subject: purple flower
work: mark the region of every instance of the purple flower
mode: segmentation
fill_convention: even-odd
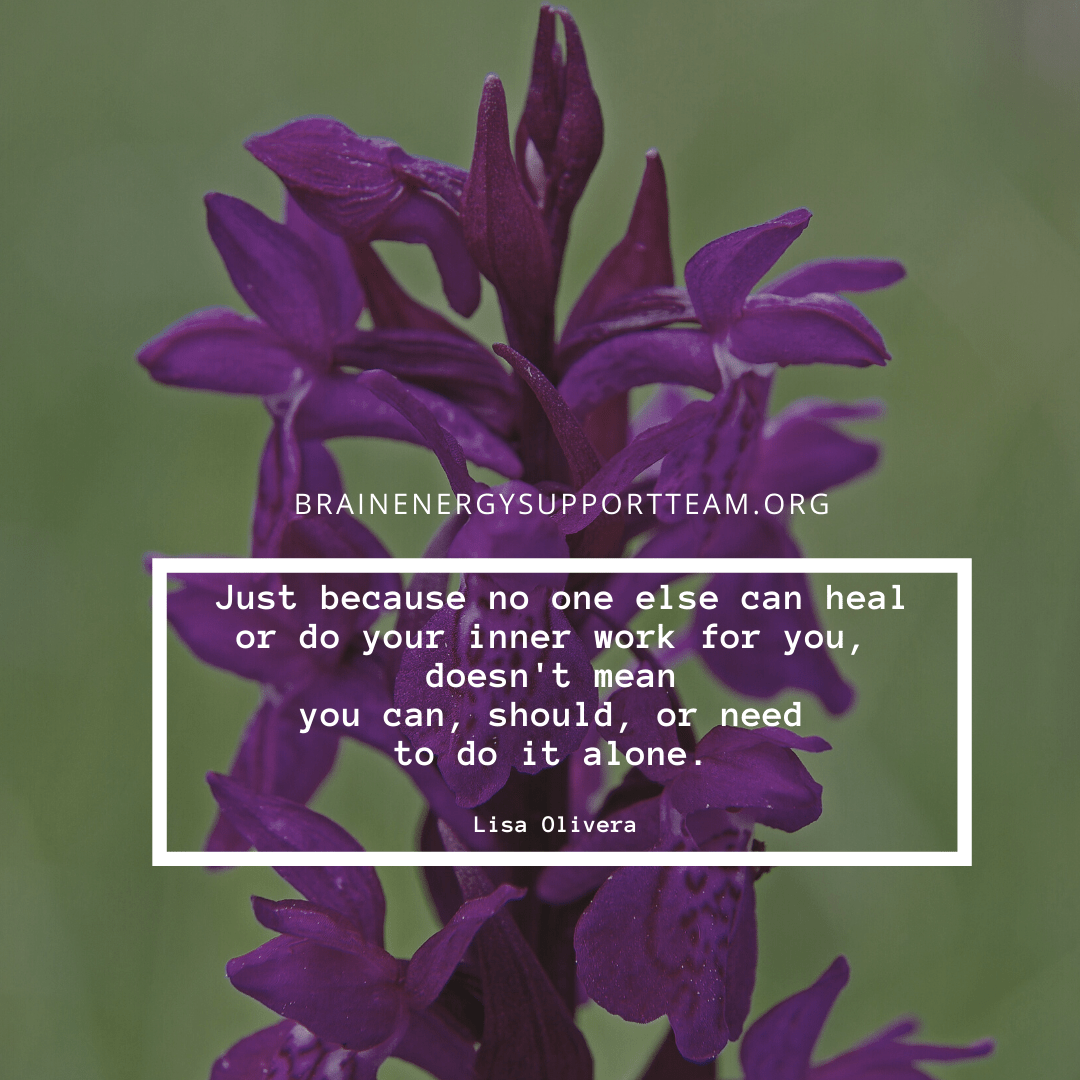
[[[757,934],[754,910],[754,871],[747,869],[625,867],[612,872],[579,868],[548,868],[539,881],[540,894],[554,903],[567,903],[601,885],[577,925],[575,940],[579,975],[588,993],[603,1007],[631,1021],[646,1022],[668,1015],[680,1054],[693,1061],[711,1061],[739,1033],[748,1013],[756,963]],[[754,822],[794,832],[821,815],[820,790],[792,751],[827,751],[824,740],[775,731],[756,732],[717,727],[694,747],[695,768],[643,766],[640,773],[655,786],[651,789],[631,774],[623,784],[627,794],[608,803],[621,817],[633,816],[642,828],[635,835],[638,850],[750,850]],[[572,846],[580,850],[612,850],[620,845],[600,832]],[[620,722],[630,716],[636,699],[624,691],[612,696]],[[634,726],[641,728],[648,709],[641,706]],[[656,784],[664,785],[659,795],[652,794]]]
[[[394,655],[369,633],[377,612],[322,609],[322,588],[339,594],[350,588],[396,590],[401,585],[395,574],[370,575],[366,578],[298,575],[190,575],[183,577],[183,587],[169,595],[169,621],[180,637],[201,660],[261,684],[264,698],[246,727],[229,774],[255,792],[307,803],[331,770],[341,735],[356,738],[392,757],[397,740],[381,718],[393,699]],[[253,527],[253,553],[291,557],[386,557],[386,550],[362,524],[349,516],[296,518],[291,494],[304,482],[339,498],[343,490],[334,460],[319,442],[296,443],[287,418],[276,422],[263,456]],[[448,788],[433,771],[412,764],[406,770],[433,807],[460,828],[465,823]],[[249,845],[220,814],[206,843],[209,850],[243,850]],[[335,639],[333,646],[314,648],[303,636],[314,623],[320,636],[329,632]],[[238,648],[236,634],[247,630],[266,647]],[[334,708],[335,725],[329,728],[313,719],[324,708]],[[337,711],[344,701],[352,705],[337,724]],[[301,708],[311,718],[303,729]]]
[[[812,986],[780,1002],[751,1025],[740,1046],[740,1058],[746,1080],[932,1080],[915,1063],[929,1061],[955,1061],[983,1057],[992,1052],[995,1043],[988,1039],[964,1048],[902,1041],[919,1029],[918,1021],[910,1019],[895,1022],[856,1048],[812,1067],[810,1061],[814,1046],[837,997],[849,980],[850,970],[846,959],[840,956]]]
[[[308,216],[328,231],[344,238],[354,247],[381,239],[425,244],[433,255],[450,306],[461,315],[470,316],[481,301],[479,275],[466,250],[458,217],[466,175],[460,168],[430,159],[412,157],[390,140],[358,136],[336,120],[318,117],[295,121],[276,131],[250,138],[245,146],[259,161],[276,173]]]
[[[300,1077],[333,1077],[332,1064],[341,1076],[372,1076],[390,1054],[417,1062],[442,1078],[472,1076],[473,1041],[436,1002],[480,927],[506,903],[524,894],[507,884],[462,904],[452,918],[407,961],[396,959],[383,949],[384,897],[375,872],[369,868],[284,868],[278,872],[307,899],[274,902],[253,896],[252,901],[257,920],[280,936],[228,964],[227,974],[236,987],[297,1024],[279,1024],[243,1041],[215,1064],[215,1074],[254,1080],[287,1063]],[[353,838],[327,819],[285,799],[256,795],[225,776],[209,778],[225,815],[246,840],[261,850],[362,850]]]
[[[208,227],[238,292],[259,318],[248,318],[226,309],[210,309],[185,318],[139,350],[139,360],[158,381],[176,386],[261,396],[275,412],[294,406],[296,436],[303,440],[365,434],[419,442],[416,430],[359,384],[347,369],[375,367],[401,371],[415,382],[412,392],[430,407],[474,460],[511,476],[520,469],[513,451],[469,410],[497,415],[513,403],[515,391],[490,354],[443,319],[439,327],[356,330],[356,323],[365,301],[344,243],[319,229],[290,201],[284,226],[238,199],[212,193],[206,197]]]
[[[577,25],[566,11],[542,5],[525,108],[512,136],[503,84],[492,74],[481,90],[470,169],[411,155],[391,140],[360,136],[332,118],[304,118],[248,140],[248,150],[280,178],[287,192],[284,224],[225,194],[206,197],[209,232],[253,318],[222,309],[193,313],[142,348],[138,359],[159,383],[261,397],[273,422],[261,459],[252,524],[253,556],[370,558],[387,552],[353,515],[327,440],[374,435],[419,443],[432,450],[456,496],[497,511],[454,515],[435,532],[426,554],[456,558],[577,556],[580,573],[544,576],[464,573],[460,606],[398,612],[393,646],[368,607],[322,606],[324,592],[401,590],[396,575],[186,575],[169,598],[169,622],[197,657],[259,684],[263,693],[227,776],[207,777],[220,811],[207,847],[269,851],[361,850],[351,835],[305,806],[330,771],[342,733],[380,750],[407,772],[428,804],[418,840],[422,850],[533,850],[565,841],[536,827],[561,816],[633,823],[634,832],[586,831],[572,836],[573,851],[760,852],[755,825],[795,832],[821,816],[823,792],[798,755],[830,749],[826,741],[780,729],[657,727],[658,710],[680,708],[677,689],[643,684],[615,692],[602,708],[626,744],[658,749],[602,798],[597,749],[603,735],[590,663],[637,614],[635,595],[681,576],[595,574],[587,557],[624,555],[634,539],[645,556],[798,556],[788,521],[799,505],[873,468],[879,451],[837,425],[878,415],[879,406],[804,400],[770,418],[769,399],[776,371],[792,364],[884,365],[890,356],[879,333],[843,294],[890,286],[905,273],[896,262],[846,259],[810,263],[758,286],[810,221],[804,208],[713,240],[690,258],[678,287],[671,254],[666,181],[659,153],[650,149],[626,232],[597,269],[558,332],[554,309],[573,213],[603,148],[603,120]],[[668,1016],[672,1030],[642,1080],[700,1076],[749,1016],[757,960],[756,871],[746,868],[574,868],[429,869],[426,882],[443,927],[406,961],[384,950],[385,897],[372,869],[280,868],[303,899],[252,901],[272,940],[227,965],[231,981],[285,1019],[239,1042],[215,1064],[211,1080],[360,1080],[394,1054],[445,1080],[589,1080],[593,1061],[572,1012],[586,998],[635,1023]],[[836,715],[854,698],[826,651],[781,646],[820,627],[802,574],[714,577],[715,606],[698,610],[685,643],[721,683],[760,699],[792,687],[812,692]],[[907,1021],[827,1064],[810,1067],[810,1050],[848,971],[841,959],[816,984],[759,1018],[742,1040],[746,1080],[922,1077],[914,1062],[980,1056],[989,1045],[960,1049],[906,1044]],[[432,255],[449,309],[466,318],[478,307],[482,274],[498,296],[506,340],[487,349],[448,318],[411,298],[382,264],[376,243],[422,243]],[[735,651],[710,646],[720,616],[767,647]],[[608,597],[603,608],[555,609],[554,591]],[[525,836],[472,828],[489,817],[528,823]],[[648,513],[607,512],[605,495],[648,502]],[[337,513],[304,515],[302,495],[327,494]],[[631,419],[628,391],[656,385],[655,399]],[[446,574],[418,574],[409,588],[446,592]],[[509,478],[492,486],[472,478],[469,461]],[[643,672],[660,668],[659,649],[633,649]],[[531,517],[508,512],[514,501],[534,504]]]
[[[879,334],[856,308],[838,295],[838,291],[862,291],[884,287],[903,277],[903,268],[896,262],[873,260],[832,260],[801,266],[750,296],[750,291],[810,222],[810,211],[797,209],[765,223],[722,237],[701,249],[686,265],[686,290],[667,288],[641,289],[617,299],[593,314],[591,322],[576,328],[562,348],[579,352],[584,344],[590,344],[560,383],[561,392],[579,415],[634,386],[652,383],[676,383],[716,392],[754,364],[766,368],[820,362],[857,366],[882,365],[890,358]],[[661,329],[686,320],[700,323],[701,330]]]
[[[506,1075],[506,1062],[519,1062],[514,1075],[539,1078],[557,1075],[579,1080],[591,1077],[591,1059],[582,1037],[514,922],[500,912],[506,902],[524,897],[524,890],[505,883],[495,887],[477,870],[457,873],[463,900],[441,930],[426,941],[408,962],[396,959],[383,949],[384,898],[375,872],[369,868],[286,868],[277,871],[307,899],[275,902],[252,897],[257,920],[280,936],[229,963],[227,974],[236,987],[291,1020],[244,1039],[217,1062],[211,1079],[229,1076],[249,1080],[277,1074],[302,1080],[331,1080],[336,1076],[371,1077],[390,1054],[411,1061],[445,1080]],[[254,794],[232,780],[211,774],[210,783],[225,815],[248,842],[263,851],[361,850],[356,841],[331,821],[288,800]],[[450,985],[468,952],[479,983],[479,1000],[467,976]],[[478,1005],[483,1013],[481,1032],[472,1031]],[[480,1052],[473,1050],[477,1034],[482,1034]]]
[[[616,871],[598,893],[579,922],[575,938],[580,976],[590,995],[606,1009],[639,1024],[668,1014],[680,1053],[692,1061],[713,1060],[730,1038],[738,1037],[749,1009],[756,961],[757,942],[752,871],[746,869],[626,867]]]

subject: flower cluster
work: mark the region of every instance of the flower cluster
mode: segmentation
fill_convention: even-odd
[[[529,502],[540,514],[452,514],[430,540],[429,556],[798,556],[785,517],[730,514],[726,509],[779,491],[811,497],[873,468],[878,448],[844,433],[838,423],[878,415],[878,405],[805,400],[769,417],[769,394],[777,369],[793,364],[883,365],[890,358],[879,333],[843,294],[883,288],[904,276],[897,262],[850,258],[809,263],[759,285],[811,220],[803,208],[710,242],[686,263],[683,287],[675,284],[663,163],[651,149],[627,229],[557,329],[554,305],[573,212],[602,150],[603,120],[576,25],[565,10],[542,7],[528,96],[512,140],[501,81],[485,80],[469,170],[412,155],[388,139],[361,137],[331,118],[301,119],[246,144],[286,187],[283,223],[226,194],[206,196],[208,231],[252,317],[217,308],[186,317],[142,348],[138,360],[159,383],[261,398],[272,420],[259,471],[250,545],[253,556],[371,558],[389,553],[352,514],[303,515],[296,495],[319,491],[336,507],[346,498],[328,439],[377,436],[428,446],[462,504]],[[286,1019],[238,1044],[214,1065],[213,1080],[371,1078],[391,1054],[443,1077],[591,1077],[593,1061],[572,1017],[586,996],[632,1022],[668,1016],[672,1030],[644,1077],[699,1076],[749,1017],[757,955],[754,870],[630,867],[428,871],[427,886],[444,927],[405,962],[383,949],[384,896],[374,871],[355,868],[281,869],[303,900],[252,899],[257,920],[278,936],[227,966],[233,984]],[[461,604],[432,612],[407,601],[396,617],[397,647],[373,634],[375,610],[322,606],[324,592],[442,593],[445,574],[298,575],[187,574],[168,600],[171,626],[200,659],[258,683],[263,691],[228,774],[208,777],[219,811],[208,850],[360,850],[356,840],[306,805],[332,769],[341,735],[357,739],[396,759],[428,803],[419,841],[424,850],[535,849],[537,839],[471,831],[473,816],[528,820],[585,813],[602,796],[600,770],[570,756],[588,736],[576,725],[551,729],[553,759],[533,757],[522,727],[495,734],[479,722],[498,691],[440,691],[450,713],[445,728],[401,731],[430,757],[408,756],[383,712],[431,705],[423,673],[432,667],[492,670],[561,661],[570,687],[531,687],[528,708],[557,710],[592,694],[597,628],[625,629],[642,579],[593,571],[586,560],[574,575],[462,575]],[[633,819],[634,834],[589,833],[577,847],[673,851],[760,851],[755,824],[796,831],[821,815],[821,790],[798,755],[828,750],[825,740],[776,729],[713,728],[699,740],[683,726],[662,731],[666,747],[693,751],[700,769],[642,763],[604,797],[597,816]],[[980,1056],[989,1045],[955,1049],[906,1043],[907,1022],[826,1064],[810,1067],[811,1048],[848,971],[841,958],[812,986],[765,1013],[743,1037],[746,1080],[922,1076],[912,1062]],[[854,694],[824,651],[779,656],[716,649],[699,655],[716,679],[739,693],[766,699],[788,687],[812,692],[833,715],[849,709]],[[381,260],[375,242],[423,243],[431,252],[451,312],[472,316],[484,276],[497,292],[507,339],[489,349],[446,316],[409,297]],[[607,701],[621,730],[642,731],[659,708],[679,706],[673,687],[615,692]],[[486,626],[545,630],[522,649],[476,653],[468,631],[482,613]],[[722,604],[737,590],[800,589],[801,574],[710,581]],[[814,631],[817,617],[811,607],[753,613],[761,627]],[[339,727],[298,728],[297,705],[318,709],[357,703]],[[498,747],[498,768],[476,770],[458,764],[462,747]],[[549,602],[558,589],[609,600],[559,612]],[[275,606],[229,607],[233,591],[289,598]],[[316,617],[331,644],[311,652],[295,644]],[[525,606],[496,612],[486,599],[497,589],[526,596]],[[655,385],[651,403],[631,417],[629,391]],[[239,652],[231,646],[241,626],[269,645]],[[493,488],[472,478],[470,461],[508,478]],[[714,497],[697,513],[689,497],[705,491]],[[641,668],[657,668],[655,655],[636,649]],[[632,495],[648,512],[627,514]]]

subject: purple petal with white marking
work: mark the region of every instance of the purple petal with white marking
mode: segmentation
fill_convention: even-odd
[[[409,1011],[401,983],[404,964],[374,945],[348,952],[298,938],[281,936],[228,963],[225,971],[235,987],[281,1015],[294,1019],[320,1038],[353,1050],[392,1049],[409,1024]]]
[[[279,1053],[294,1025],[291,1020],[284,1020],[242,1039],[215,1061],[210,1076],[210,1080],[266,1080],[270,1077]],[[299,1079],[306,1080],[306,1076]]]

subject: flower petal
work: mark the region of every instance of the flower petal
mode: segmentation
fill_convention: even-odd
[[[727,508],[727,495],[738,495],[754,469],[760,432],[764,422],[771,382],[749,371],[739,377],[730,388],[717,395],[710,404],[714,427],[707,436],[681,443],[664,460],[655,488],[660,497],[657,517],[661,522],[672,523],[691,516],[688,501],[680,496],[707,492],[713,502],[699,500],[696,513],[716,515]]]
[[[212,772],[207,774],[207,780],[222,810],[253,847],[260,851],[360,851],[364,850],[351,835],[328,818],[291,801],[280,797],[253,792],[233,779]]]
[[[294,1025],[293,1021],[284,1020],[272,1026],[261,1030],[242,1039],[215,1061],[210,1076],[210,1080],[265,1080],[269,1077],[279,1052]]]
[[[473,158],[464,193],[462,216],[466,245],[483,274],[495,285],[501,300],[511,344],[525,355],[543,356],[550,347],[552,308],[555,280],[550,242],[539,211],[524,189],[510,151],[505,95],[497,75],[486,77],[480,105]]]
[[[170,624],[191,651],[205,662],[249,679],[282,687],[305,681],[313,674],[313,662],[299,654],[296,645],[293,624],[281,609],[238,611],[237,593],[278,592],[278,577],[267,574],[206,575],[192,574],[174,575],[169,580],[183,582],[183,587],[168,594],[168,616]],[[267,649],[239,648],[236,635],[244,630],[256,633],[260,630],[268,630]]]
[[[760,440],[752,487],[763,496],[773,492],[796,493],[811,496],[840,485],[872,469],[877,463],[880,452],[877,444],[855,439],[812,415],[797,404],[766,423],[764,439]],[[870,415],[875,415],[873,403],[869,403]],[[868,414],[864,411],[858,418],[863,418]]]
[[[494,344],[493,351],[509,363],[521,380],[535,396],[549,422],[569,465],[572,485],[579,488],[599,470],[600,462],[586,435],[565,401],[544,374],[527,359],[515,350],[504,344]]]
[[[744,316],[732,327],[728,344],[733,355],[746,363],[787,365],[823,362],[860,367],[885,364],[891,357],[877,331],[853,305],[834,295],[820,293],[794,298],[762,293],[748,299]]]
[[[476,1055],[471,1034],[463,1031],[459,1026],[450,1022],[443,1011],[429,1008],[422,1012],[413,1014],[407,1031],[392,1052],[394,1056],[418,1066],[440,1080],[475,1080],[474,1068]]]
[[[812,1051],[827,1017],[837,997],[848,981],[851,969],[843,956],[837,958],[813,985],[779,1003],[758,1019],[747,1031],[740,1048],[740,1060],[746,1080],[806,1080]]]
[[[504,370],[489,350],[470,339],[434,331],[391,328],[382,328],[355,333],[350,340],[337,346],[334,353],[335,362],[365,369],[381,369],[410,384],[422,386],[450,400],[463,404],[495,430],[508,434],[519,406],[519,389],[513,377]]]
[[[565,9],[553,9],[544,4],[541,9],[529,90],[515,137],[516,154],[523,179],[529,184],[544,212],[557,262],[561,262],[571,216],[601,153],[603,141],[603,122],[599,101],[591,83],[584,49],[576,23]],[[543,184],[534,183],[529,157],[530,142],[543,170]],[[562,22],[566,44],[565,61],[555,36],[554,17],[556,12]]]
[[[304,939],[331,948],[365,957],[376,947],[381,950],[381,943],[370,942],[357,926],[338,912],[305,900],[289,899],[281,901],[272,901],[254,895],[251,899],[255,916],[260,924],[276,933]]]
[[[419,187],[443,200],[455,214],[460,214],[464,188],[468,173],[459,167],[437,160],[409,155],[399,147],[391,151],[390,158],[394,171],[399,177],[412,181]]]
[[[670,1029],[639,1080],[715,1080],[717,1066],[712,1061],[701,1063],[686,1060],[678,1050],[673,1030]]]
[[[421,1010],[433,1002],[443,988],[481,927],[509,901],[520,899],[526,895],[526,890],[509,884],[501,884],[491,894],[466,901],[444,927],[422,944],[409,962],[404,988],[414,1009]]]
[[[284,339],[307,353],[315,363],[327,357],[330,340],[339,323],[336,284],[311,248],[290,228],[271,219],[242,200],[212,192],[205,197],[208,229],[237,291],[253,312]]]
[[[377,328],[390,328],[428,330],[472,341],[469,335],[439,313],[413,299],[397,282],[369,243],[356,241],[349,245],[350,254],[358,277],[364,290],[373,324]]]
[[[136,358],[156,381],[168,385],[238,394],[268,395],[286,391],[307,373],[307,361],[300,357],[263,323],[225,308],[214,308],[194,313],[174,324],[140,349]]]
[[[450,542],[446,555],[461,558],[567,558],[569,553],[566,542],[552,516],[544,513],[539,521],[533,521],[531,515],[501,513],[471,515]],[[515,498],[521,506],[527,496],[535,507],[538,494],[537,489],[522,481],[514,480],[491,490],[492,506],[501,508],[505,500],[512,505]],[[530,584],[527,578],[524,583],[527,589]]]
[[[820,630],[806,578],[800,574],[726,574],[713,577],[707,586],[719,597],[716,612],[699,611],[695,620],[693,633],[699,642],[708,624],[725,612],[731,613],[740,632],[758,630],[754,650],[701,649],[699,654],[711,671],[728,686],[740,693],[766,699],[788,688],[806,689],[815,694],[830,713],[837,715],[846,711],[854,701],[854,692],[838,672],[826,648],[810,649],[802,644],[808,631]],[[805,603],[801,608],[781,611],[743,608],[740,599],[747,591],[797,593]],[[794,653],[785,655],[797,633],[801,635]]]
[[[276,1012],[298,1022],[321,1039],[336,1043],[347,1049],[364,1051],[383,1046],[387,1053],[405,1033],[410,1017],[401,981],[404,965],[372,944],[359,955],[294,937],[277,937],[249,953],[228,962],[226,972],[234,986]]]
[[[406,188],[391,166],[392,153],[399,148],[391,140],[360,137],[333,118],[312,117],[291,122],[272,132],[254,136],[245,143],[246,148],[263,164],[276,173],[302,208],[316,223],[339,236],[365,239],[378,220],[406,198]]]
[[[698,322],[686,289],[672,286],[653,286],[626,293],[599,311],[593,320],[583,324],[570,335],[565,334],[560,344],[559,360],[561,368],[571,367],[578,357],[588,350],[613,337],[639,331],[661,328],[677,322]]]
[[[341,372],[315,379],[296,417],[297,438],[323,440],[348,436],[382,437],[426,445],[425,437],[393,406],[382,400],[353,376]],[[419,386],[413,386],[408,392],[411,397],[424,406],[457,442],[468,459],[507,476],[520,476],[522,469],[521,462],[507,444],[471,414],[469,410]]]
[[[738,1018],[728,1014],[731,1004],[737,1003],[739,1013],[748,991],[729,985],[729,958],[736,938],[753,932],[752,872],[746,869],[695,867],[624,867],[615,871],[580,918],[575,935],[580,977],[588,993],[606,1010],[641,1024],[668,1014],[681,1055],[695,1061],[710,1061],[739,1030]]]
[[[246,145],[254,156],[278,175],[304,211],[321,226],[355,245],[379,238],[426,244],[435,258],[450,305],[462,315],[472,315],[480,299],[479,274],[465,248],[458,214],[465,175],[461,169],[440,162],[412,157],[390,140],[360,137],[344,125],[330,118],[310,118],[288,124],[276,131],[250,139]],[[444,201],[429,197],[427,191]]]
[[[283,704],[282,709],[291,715],[295,732],[301,730],[299,706],[321,713],[323,708],[340,709],[343,702],[353,702],[349,726],[323,730],[321,734],[333,737],[337,731],[378,750],[396,762],[394,747],[402,736],[382,721],[385,710],[393,705],[393,666],[387,654],[392,651],[378,649],[369,657],[351,655],[345,663],[302,687]],[[430,807],[442,818],[464,834],[471,825],[472,817],[458,806],[453,795],[435,767],[418,765],[414,760],[407,766],[398,766],[407,774]],[[488,834],[476,836],[473,848],[486,849],[491,846]],[[303,742],[317,733],[313,726],[308,735],[295,736]],[[280,868],[279,873],[295,885],[291,875]],[[296,885],[307,896],[306,888]]]
[[[581,417],[607,399],[637,386],[660,383],[694,386],[714,392],[721,390],[722,380],[717,367],[710,338],[698,330],[676,329],[625,334],[606,341],[592,349],[573,365],[559,384],[559,391],[576,414]]]
[[[226,819],[243,837],[247,845],[262,851],[323,850],[363,850],[347,832],[328,819],[287,798],[252,791],[234,779],[210,773],[208,780]],[[279,875],[316,905],[337,912],[359,929],[366,941],[382,946],[385,912],[385,900],[377,874],[372,867],[277,867]]]
[[[634,686],[617,690],[609,696],[613,719],[612,732],[618,732],[623,745],[639,747],[646,750],[646,762],[640,766],[641,771],[648,779],[662,782],[678,772],[676,768],[665,765],[663,755],[659,768],[648,759],[648,749],[658,747],[665,751],[679,746],[678,735],[674,727],[662,727],[656,722],[659,710],[672,707],[679,700],[660,687],[645,688]]]
[[[230,778],[250,791],[278,796],[303,805],[310,799],[334,766],[339,739],[333,732],[313,729],[306,735],[302,735],[300,726],[275,702],[265,699],[247,725],[229,772]],[[206,842],[206,851],[246,851],[252,844],[220,810]]]
[[[741,315],[744,303],[754,285],[775,263],[807,226],[812,215],[805,209],[796,209],[762,224],[738,231],[720,238],[700,249],[690,260],[685,269],[686,284],[697,315],[708,332],[718,335],[726,331]]]
[[[411,650],[403,657],[395,689],[395,705],[401,708],[440,708],[445,718],[442,727],[409,729],[408,734],[416,746],[428,746],[438,755],[439,769],[461,806],[474,807],[492,798],[506,784],[512,769],[533,775],[552,765],[538,746],[529,761],[529,730],[511,715],[512,708],[530,715],[542,709],[552,722],[543,734],[557,762],[578,748],[584,732],[576,723],[562,723],[568,711],[574,721],[581,706],[589,716],[597,700],[586,650],[563,613],[550,606],[551,593],[564,585],[564,575],[467,575],[463,589],[467,603],[462,611],[439,610],[424,629],[442,633],[439,649]],[[515,689],[512,706],[505,691],[492,684],[486,673],[497,670],[508,680],[510,670],[525,670],[529,682]],[[426,676],[433,671],[464,671],[469,681],[477,670],[483,674],[459,688],[432,687]],[[568,678],[565,688],[534,675],[540,662],[550,672],[558,661]],[[528,603],[519,610],[500,609],[496,595],[508,596],[517,589],[525,593]],[[502,631],[502,640],[487,638],[482,652],[471,647],[473,628],[479,622],[485,632]],[[516,527],[519,536],[534,528],[504,517]],[[459,540],[468,544],[467,525],[449,551],[453,556]],[[484,765],[480,756],[490,750],[496,754],[494,763]],[[471,765],[459,755],[471,749],[476,757]],[[515,554],[528,558],[529,552],[520,541]],[[555,725],[551,711],[556,710],[561,723]],[[501,724],[491,710],[503,711]]]
[[[885,407],[883,402],[877,399],[868,399],[850,403],[836,402],[823,398],[809,397],[796,400],[766,422],[764,433],[767,438],[773,436],[781,425],[790,420],[816,420],[820,421],[859,420],[877,419],[884,414]]]
[[[406,388],[402,383],[387,372],[375,370],[363,373],[357,380],[360,385],[400,412],[419,433],[440,462],[453,490],[458,493],[473,493],[478,486],[469,474],[464,454],[460,445],[439,423],[428,407]]]
[[[919,1021],[909,1019],[896,1022],[854,1049],[811,1068],[807,1076],[813,1080],[863,1080],[868,1077],[879,1080],[933,1080],[926,1073],[914,1066],[916,1062],[966,1060],[986,1056],[994,1050],[994,1040],[984,1040],[966,1047],[900,1042],[901,1038],[919,1030]]]
[[[701,809],[718,808],[787,832],[794,832],[821,817],[821,790],[793,750],[816,752],[829,749],[829,744],[819,738],[801,738],[785,730],[752,731],[716,726],[695,747],[694,758],[701,765],[676,767],[667,766],[654,772],[656,778],[668,781],[667,791],[673,806],[685,815]]]
[[[888,260],[864,259],[826,259],[803,264],[769,282],[761,291],[776,295],[797,297],[815,293],[835,293],[853,291],[869,291],[890,286],[905,277],[906,271],[900,262]]]
[[[364,306],[364,295],[357,278],[347,246],[343,240],[315,223],[301,208],[292,195],[286,195],[285,224],[310,247],[323,267],[325,278],[334,285],[332,293],[324,296],[324,310],[328,311],[331,333],[338,338],[354,330]]]
[[[341,490],[341,481],[333,458],[321,443],[311,440],[300,445],[295,436],[295,417],[310,386],[309,382],[284,395],[277,395],[270,408],[273,424],[260,460],[256,500],[252,518],[252,557],[272,557],[280,554],[281,535],[287,524],[296,516],[297,508],[296,496],[299,491],[336,493]]]
[[[477,1080],[500,1080],[512,1076],[517,1080],[591,1080],[594,1071],[588,1046],[574,1019],[508,911],[497,911],[479,930],[474,941],[483,991],[484,1025],[476,1067]],[[457,870],[458,879],[467,898],[472,899],[490,889],[490,882],[479,871]]]
[[[608,493],[620,493],[626,490],[638,475],[656,461],[683,445],[692,445],[716,427],[714,403],[697,401],[690,404],[668,423],[650,429],[638,437],[627,447],[611,458],[579,493],[582,497],[577,509],[559,519],[559,528],[566,534],[576,533],[600,515],[603,507],[602,496]],[[582,509],[585,494],[593,495],[594,501],[588,509]]]
[[[444,293],[452,309],[464,317],[470,317],[478,307],[481,296],[480,274],[466,247],[459,218],[445,204],[422,192],[417,192],[395,207],[372,231],[369,238],[424,244],[431,252],[439,272]]]
[[[586,286],[567,319],[560,344],[561,350],[570,347],[587,324],[593,323],[627,295],[656,287],[674,287],[674,273],[670,245],[668,203],[665,174],[658,150],[652,149],[647,152],[645,170],[625,236],[609,253]]]

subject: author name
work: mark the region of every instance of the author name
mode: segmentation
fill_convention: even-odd
[[[633,833],[637,830],[635,819],[614,817],[599,819],[574,816],[570,817],[547,815],[540,822],[541,829],[545,834],[558,833],[620,833]],[[498,819],[494,817],[481,819],[474,814],[474,833],[525,833],[529,831],[527,821],[523,819]]]

